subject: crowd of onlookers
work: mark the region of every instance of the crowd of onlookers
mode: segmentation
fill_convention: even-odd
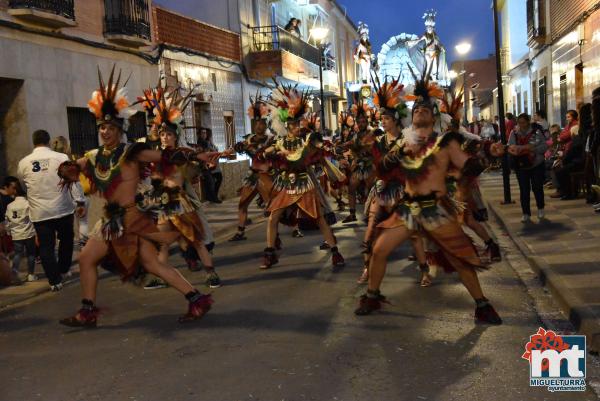
[[[87,239],[88,229],[87,212],[90,204],[84,187],[79,183],[69,190],[61,187],[57,171],[58,167],[63,161],[74,158],[67,139],[61,136],[51,139],[49,133],[43,130],[37,130],[32,135],[34,150],[19,162],[16,176],[7,176],[0,184],[0,286],[15,285],[37,281],[36,264],[41,263],[43,271],[52,291],[59,291],[63,285],[63,281],[71,275],[73,252],[75,245],[83,246]],[[218,161],[212,165],[203,165],[198,175],[201,180],[203,199],[212,203],[221,203],[218,193],[222,182],[222,173]],[[199,128],[198,133],[198,145],[210,151],[218,151],[212,140],[212,131],[208,128]],[[27,259],[27,271],[25,275],[20,274],[21,261]]]
[[[600,213],[600,189],[597,185],[600,179],[599,173],[600,159],[598,154],[600,142],[600,123],[594,128],[593,109],[599,109],[595,118],[600,119],[600,88],[594,92],[594,107],[589,103],[582,104],[578,110],[567,110],[565,117],[566,124],[561,128],[558,124],[549,125],[543,112],[539,111],[532,117],[525,113],[516,117],[511,113],[507,113],[505,125],[508,138],[508,148],[510,168],[515,172],[519,186],[522,212],[522,220],[525,224],[531,220],[530,193],[533,192],[537,208],[537,215],[540,220],[545,218],[544,188],[555,189],[549,197],[564,200],[571,200],[585,194],[585,201],[591,204],[596,213]],[[473,123],[469,128],[473,131]],[[484,136],[482,131],[479,135]]]

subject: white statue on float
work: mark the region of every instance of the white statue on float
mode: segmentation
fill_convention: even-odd
[[[446,60],[446,52],[435,30],[436,22],[436,10],[427,10],[423,17],[425,24],[425,33],[421,36],[403,33],[392,37],[382,47],[381,51],[378,55],[378,63],[380,70],[379,76],[382,80],[385,76],[400,77],[400,81],[407,86],[411,84],[413,78],[409,71],[409,67],[416,71],[423,71],[426,65],[431,66],[431,80],[445,87],[451,85]]]
[[[369,38],[369,30],[368,25],[360,21],[357,29],[360,39],[354,51],[354,59],[357,64],[359,64],[360,70],[360,79],[363,84],[369,83],[371,78],[371,70],[376,68],[376,59],[372,52],[371,44]]]
[[[432,66],[432,79],[439,80],[441,75],[446,76],[448,72],[445,60],[445,49],[441,42],[441,41],[435,30],[436,23],[435,19],[437,14],[435,10],[431,9],[426,11],[422,18],[425,22],[426,31],[418,40],[407,43],[409,47],[416,47],[417,51],[421,52],[424,56],[425,61],[425,65]],[[417,65],[420,71],[425,67],[422,65]]]

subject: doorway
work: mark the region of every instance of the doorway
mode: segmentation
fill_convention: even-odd
[[[8,175],[15,174],[19,160],[31,151],[31,137],[28,129],[23,87],[24,80],[20,80],[0,78],[0,114],[0,179]]]

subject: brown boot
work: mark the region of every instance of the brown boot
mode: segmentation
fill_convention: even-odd
[[[274,265],[278,263],[278,258],[275,252],[275,248],[265,248],[263,256],[263,262],[260,267],[262,269],[268,269]]]

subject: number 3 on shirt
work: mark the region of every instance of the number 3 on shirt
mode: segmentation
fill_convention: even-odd
[[[35,161],[33,162],[32,163],[32,172],[39,172],[41,169],[40,163],[39,161]]]

